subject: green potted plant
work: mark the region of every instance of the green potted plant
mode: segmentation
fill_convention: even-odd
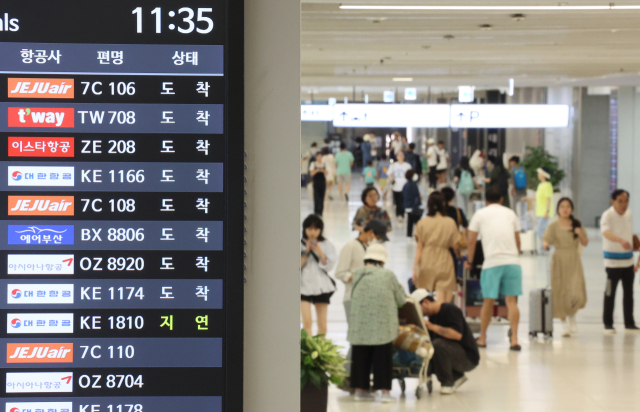
[[[559,168],[559,165],[556,157],[551,155],[541,147],[527,147],[525,155],[520,164],[523,168],[527,176],[527,188],[535,190],[540,182],[539,182],[537,175],[537,169],[541,167],[546,167],[549,169],[551,177],[550,182],[555,189],[565,176],[565,172]]]
[[[314,336],[309,336],[305,330],[301,330],[301,412],[326,412],[328,401],[328,383],[330,382],[340,386],[345,378],[345,372],[344,365],[346,362],[345,358],[338,352],[339,346],[334,345],[331,340],[327,339],[322,335]]]

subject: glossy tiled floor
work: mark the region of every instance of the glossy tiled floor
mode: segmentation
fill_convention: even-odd
[[[523,269],[524,296],[520,299],[521,319],[519,335],[523,349],[519,354],[508,351],[507,326],[490,326],[488,348],[481,350],[481,364],[468,375],[469,381],[454,395],[442,396],[438,393],[439,383],[434,383],[434,393],[416,400],[415,391],[417,380],[408,378],[406,393],[402,397],[399,386],[395,380],[392,394],[398,399],[397,403],[388,404],[372,403],[356,403],[347,393],[334,388],[330,389],[329,412],[439,411],[454,412],[510,411],[558,411],[569,412],[610,411],[623,412],[640,410],[640,337],[623,333],[623,325],[617,324],[618,334],[614,336],[603,336],[601,324],[602,298],[606,282],[601,257],[601,243],[595,232],[589,232],[592,242],[585,250],[583,258],[589,300],[585,309],[578,313],[580,332],[576,337],[562,338],[558,332],[552,341],[532,340],[528,339],[528,292],[533,288],[545,286],[548,278],[547,257],[523,256],[520,261]],[[361,203],[359,193],[363,184],[354,182],[349,202],[337,200],[337,189],[334,189],[334,201],[327,202],[325,208],[326,234],[339,251],[344,243],[356,235],[350,231],[350,220]],[[415,246],[412,241],[407,241],[405,231],[396,225],[391,240],[387,245],[390,256],[388,267],[394,271],[404,286],[409,277]],[[347,327],[342,305],[343,287],[339,284],[339,289],[332,299],[329,311],[329,337],[339,344],[347,346],[346,337]],[[312,205],[303,189],[302,218],[312,211]],[[621,291],[619,291],[615,319],[621,321]],[[640,324],[640,310],[636,304],[636,317]],[[556,324],[556,333],[562,326]]]

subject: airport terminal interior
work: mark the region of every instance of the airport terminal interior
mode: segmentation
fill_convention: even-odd
[[[318,210],[309,169],[315,153],[325,147],[335,158],[342,143],[353,156],[348,196],[340,196],[338,184],[347,178],[331,175],[323,203],[324,234],[338,252],[359,234],[351,228],[366,185],[363,170],[369,159],[376,170],[384,155],[396,159],[399,151],[415,145],[414,153],[425,157],[433,143],[442,142],[443,178],[430,188],[428,161],[415,166],[421,179],[417,182],[424,210],[430,195],[446,186],[456,190],[456,202],[471,217],[486,206],[484,192],[491,183],[484,180],[485,164],[496,162],[515,175],[520,169],[508,163],[516,155],[527,174],[525,201],[514,198],[516,179],[509,179],[509,199],[521,225],[522,254],[517,258],[522,271],[522,294],[518,298],[520,351],[510,350],[509,323],[500,312],[492,320],[478,366],[466,374],[468,381],[447,395],[434,375],[431,392],[419,387],[419,378],[393,379],[392,401],[384,404],[381,397],[360,403],[353,394],[334,385],[329,386],[328,412],[375,411],[634,411],[640,404],[637,382],[640,377],[640,335],[623,321],[621,284],[617,289],[614,313],[615,335],[603,325],[603,307],[608,285],[604,254],[602,215],[611,205],[611,194],[619,188],[628,191],[634,233],[640,233],[640,174],[635,158],[640,149],[640,2],[566,1],[411,1],[377,0],[361,1],[303,0],[301,20],[301,222]],[[558,200],[568,196],[590,242],[580,251],[587,301],[576,314],[577,332],[564,337],[565,321],[553,319],[553,337],[529,334],[540,306],[529,300],[533,293],[551,286],[551,262],[554,251],[543,251],[536,232],[543,219],[537,214],[538,168],[552,176],[553,193],[550,203],[555,212]],[[416,239],[407,236],[408,219],[398,219],[389,181],[378,205],[388,211],[391,227],[385,247],[389,256],[385,267],[392,271],[408,295],[417,246]],[[342,347],[341,354],[348,356],[348,325],[343,302],[345,284],[339,280],[328,307],[326,337]],[[479,185],[466,204],[454,174],[464,156],[478,162],[475,176]],[[468,278],[465,270],[452,303],[461,308],[476,338],[480,321],[463,287]],[[637,302],[639,287],[637,275],[633,280]],[[370,185],[383,192],[380,180]],[[640,317],[637,303],[634,316]]]

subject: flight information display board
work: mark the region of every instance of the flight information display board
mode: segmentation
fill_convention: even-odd
[[[0,332],[2,396],[6,412],[221,412],[242,411],[244,125],[243,100],[243,2],[222,0],[67,0],[0,3],[0,261]]]

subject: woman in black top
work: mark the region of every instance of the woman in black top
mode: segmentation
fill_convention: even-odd
[[[316,154],[315,160],[310,165],[309,172],[313,182],[314,204],[314,213],[319,216],[323,216],[324,200],[326,189],[326,177],[327,171],[323,164],[323,156],[322,151]]]

